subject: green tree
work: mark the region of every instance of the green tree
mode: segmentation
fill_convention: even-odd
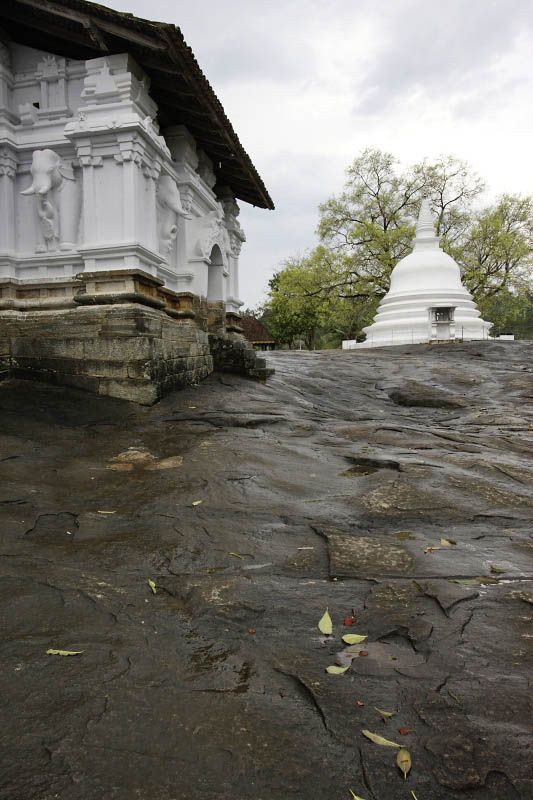
[[[317,332],[323,320],[323,299],[316,285],[317,276],[316,271],[306,258],[298,258],[286,263],[284,268],[273,276],[269,283],[270,291],[270,300],[264,311],[263,317],[272,335],[283,344],[292,345],[296,338],[302,337],[308,349],[314,349]]]
[[[480,302],[479,307],[484,319],[493,322],[493,328],[490,334],[496,336],[502,334],[514,334],[517,339],[533,339],[533,295],[528,291],[524,289],[512,292],[505,288],[497,294],[483,298]]]
[[[285,331],[286,340],[297,331],[315,341],[317,336],[332,346],[343,338],[356,338],[364,326],[370,323],[379,302],[389,289],[391,271],[399,260],[410,253],[421,197],[428,196],[436,216],[436,231],[444,248],[459,264],[464,282],[478,303],[508,290],[512,297],[529,286],[532,260],[533,201],[528,197],[505,195],[491,206],[483,207],[479,203],[485,184],[464,162],[451,156],[442,157],[433,163],[423,162],[402,170],[394,156],[376,149],[367,149],[348,167],[344,192],[330,198],[319,207],[320,218],[317,232],[321,243],[305,257],[288,261],[271,282],[269,307],[276,317],[280,338],[281,328]]]
[[[504,195],[497,203],[479,211],[473,215],[470,227],[457,237],[454,243],[445,240],[444,248],[460,265],[464,282],[478,303],[484,298],[492,297],[512,287],[521,287],[527,281],[531,271],[532,261],[532,251],[533,204],[530,197]]]

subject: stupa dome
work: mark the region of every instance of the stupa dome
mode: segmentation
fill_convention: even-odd
[[[423,198],[421,205],[412,252],[397,263],[392,272],[389,291],[380,304],[373,324],[364,329],[367,337],[365,342],[357,344],[353,341],[342,342],[344,349],[426,342],[455,339],[486,339],[491,325],[480,318],[480,314],[470,294],[462,284],[459,265],[441,249],[439,239],[435,233],[434,217],[428,198]]]
[[[435,233],[434,222],[428,199],[424,198],[422,202],[416,230],[412,253],[400,260],[392,271],[388,297],[406,292],[410,294],[428,290],[431,286],[436,290],[466,291],[462,286],[459,267],[453,259],[441,249],[439,240]]]

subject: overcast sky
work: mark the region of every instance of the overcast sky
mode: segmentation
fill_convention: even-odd
[[[405,165],[449,153],[467,160],[486,180],[493,196],[503,191],[533,193],[532,145],[533,133],[533,0],[268,0],[188,0],[100,0],[108,6],[140,16],[178,25],[220,100],[241,141],[261,175],[276,205],[276,211],[259,210],[242,203],[240,219],[248,238],[241,254],[241,299],[250,307],[264,299],[269,278],[285,258],[314,246],[318,204],[343,188],[345,167],[366,147],[375,146],[395,154]]]

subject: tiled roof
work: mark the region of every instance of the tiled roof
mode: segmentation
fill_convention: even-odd
[[[251,316],[246,316],[241,318],[239,324],[243,329],[245,337],[250,341],[256,343],[277,343],[274,338],[258,319]]]

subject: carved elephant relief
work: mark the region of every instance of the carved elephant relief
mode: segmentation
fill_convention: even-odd
[[[25,195],[35,195],[40,229],[44,243],[37,246],[36,252],[40,252],[75,249],[77,242],[81,208],[81,188],[75,178],[73,169],[63,163],[59,155],[50,149],[33,151],[31,170],[32,185],[20,194]]]
[[[194,219],[192,225],[194,233],[191,239],[193,246],[192,257],[208,259],[215,244],[219,246],[221,252],[224,265],[227,265],[227,255],[230,248],[229,235],[224,225],[224,214],[221,204],[217,202],[217,208],[200,217]]]
[[[178,216],[188,216],[182,207],[180,195],[176,182],[170,175],[162,175],[157,182],[156,198],[157,204],[157,228],[159,252],[163,254],[168,254],[172,249],[178,232],[177,221]]]

